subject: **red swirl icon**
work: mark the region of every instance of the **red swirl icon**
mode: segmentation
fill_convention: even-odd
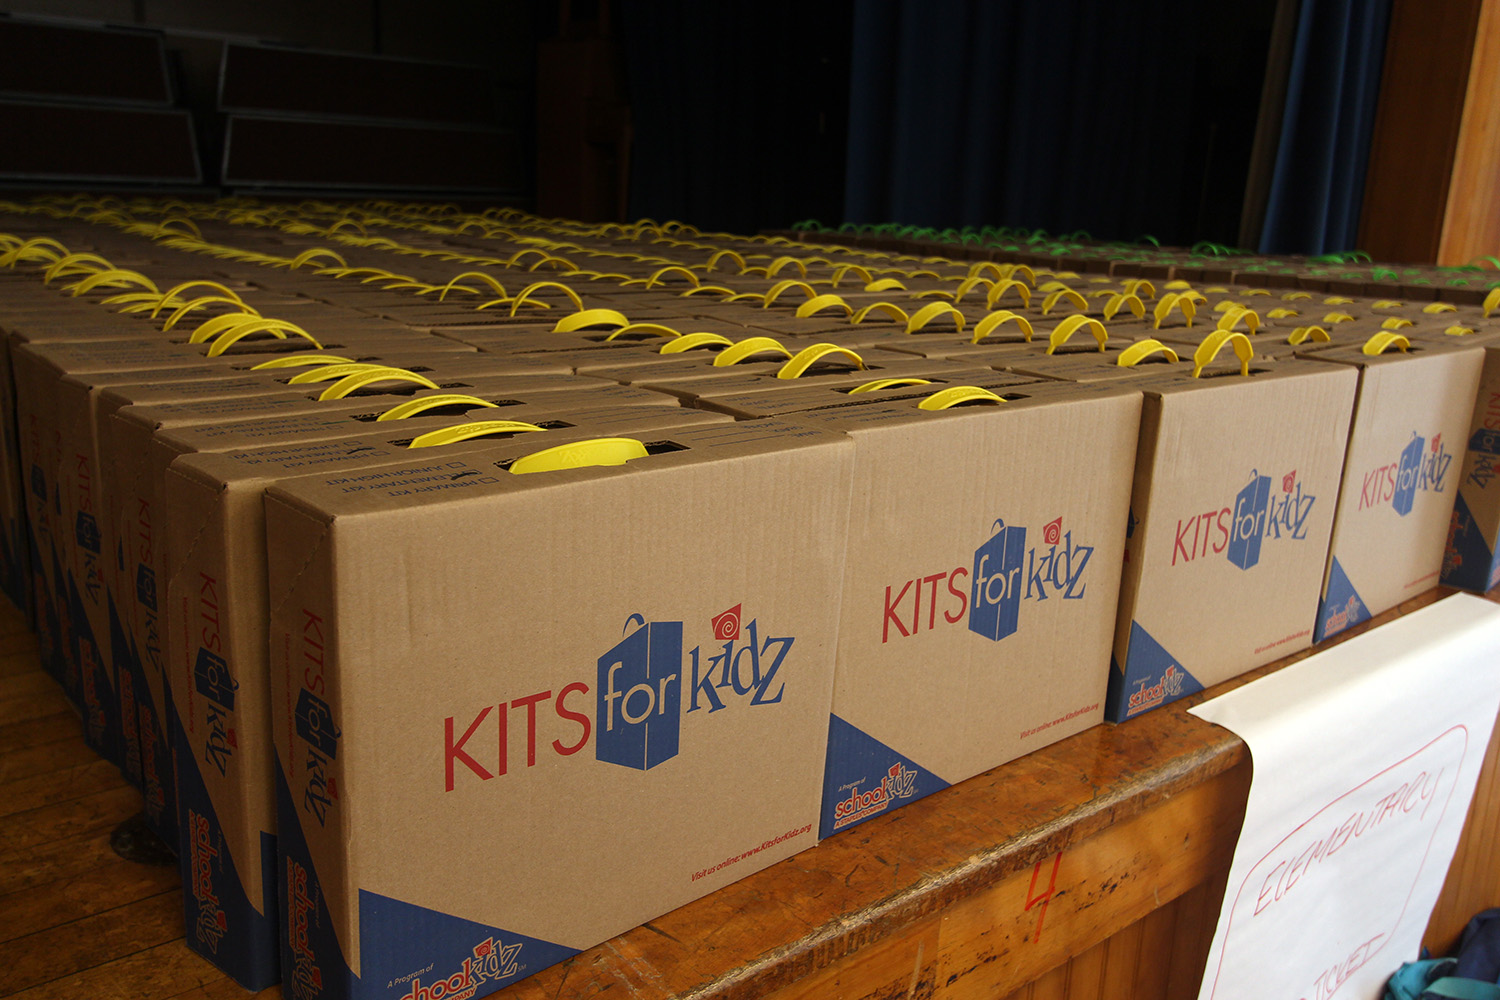
[[[741,631],[741,604],[737,604],[711,619],[715,639],[721,641],[732,641],[739,638]]]
[[[1055,545],[1060,543],[1062,534],[1061,527],[1062,519],[1060,517],[1044,525],[1043,531],[1044,543],[1050,545]]]
[[[1283,477],[1282,489],[1286,493],[1291,493],[1295,485],[1296,477],[1296,471],[1294,470]]]

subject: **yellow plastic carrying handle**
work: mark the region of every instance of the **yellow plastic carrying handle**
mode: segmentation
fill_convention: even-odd
[[[1187,321],[1187,326],[1191,327],[1192,323],[1196,316],[1196,305],[1192,296],[1187,293],[1172,292],[1165,295],[1158,301],[1153,311],[1155,329],[1160,329],[1162,323],[1174,307],[1178,309]]]
[[[355,363],[353,359],[331,354],[304,354],[280,357],[254,365],[250,370],[270,370],[286,368],[335,365]]]
[[[1400,308],[1405,304],[1397,300],[1384,299],[1371,302],[1371,308]]]
[[[1295,318],[1300,315],[1298,310],[1287,307],[1275,307],[1267,312],[1267,317],[1273,319]]]
[[[826,356],[835,354],[850,359],[859,370],[864,370],[866,366],[860,356],[850,349],[827,343],[820,343],[808,347],[799,352],[783,365],[776,374],[777,379],[794,379],[800,377],[814,364]]]
[[[1323,317],[1323,322],[1333,324],[1353,321],[1354,317],[1348,313],[1330,312]]]
[[[164,321],[162,327],[162,332],[170,332],[183,317],[199,309],[218,303],[222,303],[237,307],[241,311],[258,315],[258,311],[238,300],[218,295],[200,296],[184,303],[176,308]]]
[[[630,438],[599,438],[555,446],[517,459],[508,470],[516,475],[598,466],[618,466],[648,455],[646,447],[639,440]]]
[[[1355,301],[1350,298],[1342,296],[1329,296],[1324,299],[1324,304],[1337,305],[1344,305],[1351,304]]]
[[[352,362],[335,363],[315,368],[309,371],[300,373],[289,379],[288,384],[297,385],[332,381],[367,370],[380,369],[391,370],[390,366],[377,363]]]
[[[590,327],[599,327],[606,326],[620,328],[627,327],[631,324],[628,318],[616,310],[600,308],[576,312],[560,319],[552,331],[559,333],[570,333]]]
[[[778,341],[768,336],[748,337],[736,343],[717,354],[712,363],[715,367],[725,367],[734,365],[754,356],[771,352],[778,353],[789,360],[793,353]]]
[[[1320,342],[1327,343],[1332,341],[1331,335],[1320,326],[1313,325],[1295,328],[1287,339],[1288,344],[1297,345],[1307,342]]]
[[[167,308],[175,301],[186,301],[178,299],[182,292],[194,288],[206,288],[219,293],[223,296],[243,306],[243,302],[238,294],[220,282],[209,280],[195,280],[181,283],[175,286],[162,295],[150,314],[154,318],[162,309]]]
[[[713,345],[732,346],[733,342],[730,338],[719,334],[707,332],[696,332],[679,336],[665,344],[661,347],[658,353],[665,354],[681,353],[698,348]]]
[[[507,294],[503,284],[487,272],[469,271],[458,274],[441,287],[438,297],[438,301],[444,301],[448,293],[456,288],[460,288],[467,291],[473,291],[458,283],[469,278],[476,278],[489,285],[494,292],[503,298]]]
[[[622,337],[640,334],[663,337],[674,339],[683,336],[680,332],[664,325],[651,323],[633,323],[613,331],[604,339],[608,342]]]
[[[417,397],[397,405],[382,413],[376,418],[378,422],[403,420],[436,408],[453,405],[471,405],[482,408],[494,408],[496,404],[472,395],[463,394],[440,393],[432,395]]]
[[[888,277],[868,282],[862,289],[866,292],[879,292],[893,290],[906,290],[906,286],[897,279]]]
[[[1145,312],[1144,304],[1138,296],[1132,293],[1112,293],[1103,310],[1103,315],[1106,320],[1112,319],[1122,307],[1128,307],[1133,314],[1139,319],[1144,318]]]
[[[659,269],[649,276],[644,287],[650,289],[664,282],[666,276],[670,274],[680,275],[686,278],[691,286],[698,287],[700,283],[698,277],[686,268],[679,265],[669,265]]]
[[[919,378],[885,378],[871,381],[849,390],[849,395],[870,392],[877,392],[887,388],[931,384],[930,380]]]
[[[412,439],[409,445],[409,449],[449,445],[485,436],[506,433],[531,432],[544,431],[542,427],[527,422],[510,420],[487,420],[459,424],[427,432]]]
[[[218,336],[210,345],[206,357],[219,357],[243,338],[255,332],[265,332],[246,325],[246,327],[238,327]],[[279,339],[285,339],[287,333],[293,333],[305,339],[316,349],[322,350],[322,345],[308,333],[287,323],[284,328],[272,329],[268,330]]]
[[[777,301],[783,293],[793,288],[797,288],[805,293],[806,299],[810,300],[816,298],[817,294],[813,288],[804,281],[793,279],[787,279],[775,284],[762,298],[762,308],[768,308]]]
[[[367,385],[378,382],[389,381],[418,384],[432,389],[439,389],[438,385],[425,377],[402,369],[376,367],[376,368],[351,374],[341,379],[330,386],[318,397],[319,401],[339,400]]]
[[[1426,304],[1422,308],[1422,312],[1426,314],[1437,314],[1457,311],[1457,307],[1451,303],[1438,301]]]
[[[1007,322],[1015,322],[1022,332],[1026,342],[1030,342],[1034,333],[1033,326],[1026,317],[1009,310],[998,310],[983,317],[974,327],[972,343],[978,344],[998,328]]]
[[[1003,404],[1005,400],[990,390],[981,387],[964,385],[948,387],[932,394],[918,404],[919,409],[931,411],[943,410],[966,403],[981,402],[990,405]]]
[[[850,318],[851,325],[857,325],[861,323],[873,312],[881,312],[897,322],[906,323],[910,318],[904,309],[892,302],[882,301],[865,306],[854,313]]]
[[[1409,339],[1402,334],[1386,331],[1374,335],[1360,348],[1363,354],[1372,356],[1382,354],[1393,346],[1405,353],[1410,345]]]
[[[1081,310],[1087,308],[1087,301],[1080,293],[1068,288],[1059,288],[1050,292],[1044,300],[1042,311],[1044,315],[1048,315],[1059,300],[1065,298]]]
[[[1021,300],[1024,307],[1029,307],[1031,298],[1031,289],[1024,283],[1013,278],[999,280],[994,283],[987,294],[987,308],[993,309],[998,301],[1002,299],[1007,292],[1013,290]]]
[[[1484,317],[1489,318],[1497,306],[1500,306],[1500,286],[1497,286],[1488,292],[1482,304]]]
[[[1086,327],[1094,337],[1101,353],[1105,351],[1108,338],[1107,330],[1099,320],[1082,315],[1076,315],[1065,318],[1049,335],[1049,344],[1046,354],[1052,354],[1068,340],[1079,328]]]
[[[1169,361],[1174,363],[1180,361],[1176,351],[1156,339],[1145,339],[1129,346],[1120,355],[1117,360],[1117,365],[1127,367],[1134,367],[1146,358],[1156,354],[1164,354]]]
[[[246,312],[239,312],[220,315],[207,320],[198,326],[189,337],[189,343],[195,344],[210,341],[222,333],[238,325],[264,319],[259,315]]]
[[[1240,306],[1233,306],[1225,311],[1220,317],[1217,326],[1217,330],[1232,330],[1238,323],[1243,322],[1252,335],[1258,333],[1260,326],[1260,317],[1254,310]]]
[[[1461,336],[1474,334],[1476,331],[1472,328],[1466,327],[1459,325],[1453,325],[1444,330],[1445,335]]]
[[[1227,343],[1231,345],[1240,362],[1242,376],[1249,376],[1249,366],[1254,350],[1248,335],[1220,328],[1205,338],[1194,353],[1194,368],[1191,376],[1196,378],[1200,376],[1203,368],[1213,360]]]
[[[962,312],[947,302],[935,302],[927,304],[910,316],[905,331],[908,335],[917,333],[937,318],[952,316],[955,324],[955,332],[962,333],[964,326],[965,319]]]
[[[1122,290],[1125,294],[1145,298],[1156,298],[1156,288],[1149,279],[1137,278],[1125,281],[1122,285]]]
[[[96,272],[74,285],[70,287],[72,296],[80,296],[101,286],[114,288],[121,287],[139,287],[146,288],[154,292],[159,290],[153,281],[136,271],[123,269],[112,269]]]
[[[853,308],[839,295],[828,293],[813,297],[800,305],[795,312],[796,318],[809,318],[821,311],[830,308],[841,308],[846,316],[853,314]]]
[[[1381,326],[1383,330],[1396,330],[1414,325],[1410,319],[1399,317],[1389,317],[1382,321]]]
[[[554,288],[560,290],[574,303],[576,311],[583,312],[584,308],[581,298],[572,288],[559,282],[547,281],[541,281],[527,286],[511,301],[509,315],[514,317],[521,305],[529,301],[540,291],[547,288]],[[536,303],[541,306],[545,303]]]

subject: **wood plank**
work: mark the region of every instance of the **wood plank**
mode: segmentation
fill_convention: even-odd
[[[121,781],[118,786],[90,795],[8,816],[0,827],[0,856],[28,849],[54,840],[112,828],[143,809],[141,794]]]
[[[110,846],[110,836],[114,823],[106,827],[73,836],[49,840],[29,848],[0,855],[0,896],[35,888],[48,882],[75,877],[118,858]],[[127,812],[121,816],[121,822],[132,814]]]
[[[1394,0],[1391,13],[1361,213],[1358,246],[1379,262],[1436,262],[1466,90],[1469,63],[1481,0]]]
[[[113,763],[96,757],[90,760],[72,767],[22,778],[0,785],[0,818],[26,812],[119,788],[124,784],[118,768]]]
[[[1129,998],[1136,976],[1136,971],[1140,955],[1140,945],[1143,929],[1142,924],[1138,921],[1115,933],[1107,942],[1106,957],[1102,995],[1108,998]]]
[[[5,968],[8,987],[22,990],[85,971],[114,960],[131,956],[167,942],[177,942],[181,948],[182,929],[180,892],[169,891],[104,912],[34,932],[0,944],[0,968]]]
[[[10,754],[29,747],[55,743],[64,740],[76,740],[82,744],[82,722],[76,712],[69,706],[58,712],[0,726],[0,754]]]
[[[879,943],[859,952],[857,960],[833,965],[767,996],[764,1000],[826,1000],[837,997],[889,996],[894,997],[929,997],[933,995],[939,949],[940,918],[931,917]]]
[[[0,790],[9,783],[73,768],[98,760],[97,755],[73,734],[61,734],[59,740],[0,753]],[[0,793],[0,803],[4,794]]]
[[[1424,934],[1423,943],[1433,954],[1450,954],[1468,920],[1480,910],[1500,905],[1500,795],[1500,725],[1496,726],[1488,747],[1461,837],[1443,887]]]
[[[1073,958],[1068,964],[1067,997],[1071,1000],[1115,1000],[1103,992],[1105,967],[1107,958],[1108,942],[1101,942]]]
[[[1119,824],[1065,851],[1056,864],[1056,883],[1045,909],[1035,903],[1045,895],[1055,857],[1038,858],[1037,868],[1009,877],[992,888],[958,902],[944,914],[939,982],[939,996],[971,997],[1003,995],[1066,961],[1072,955],[1110,937],[1117,928],[1137,921],[1228,867],[1241,822],[1251,773],[1246,765],[1171,798],[1149,813]],[[1152,937],[1141,946],[1156,945],[1158,927],[1150,926]],[[1133,976],[1124,994],[1147,980]]]
[[[1165,1000],[1170,974],[1170,959],[1178,940],[1178,918],[1182,897],[1180,896],[1171,903],[1161,906],[1147,914],[1141,921],[1142,929],[1140,952],[1137,962],[1135,984],[1131,996],[1140,1000]]]
[[[93,868],[69,877],[52,879],[37,887],[0,896],[0,942],[10,941],[41,929],[61,926],[81,918],[114,910],[132,903],[179,889],[180,881],[176,866],[148,865],[119,858],[112,855]]]
[[[1477,256],[1500,254],[1500,0],[1482,0],[1478,20],[1450,180],[1437,262],[1450,267],[1465,264]]]
[[[19,1000],[169,1000],[194,987],[215,985],[226,978],[207,961],[189,950],[179,938],[91,968],[87,970],[23,990],[13,995]],[[236,986],[241,999],[249,995]],[[280,996],[279,987],[272,996]]]
[[[34,691],[0,699],[0,726],[48,715],[52,715],[69,709],[69,703],[59,686],[42,676],[48,683]]]

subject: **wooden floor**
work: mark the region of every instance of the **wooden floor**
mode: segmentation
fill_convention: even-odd
[[[864,997],[1191,1000],[1196,994],[1251,776],[1248,753],[1235,736],[1186,714],[1186,706],[1280,666],[1272,666],[1121,726],[1100,726],[864,825],[508,988],[498,998],[671,997],[796,1000]],[[140,796],[83,745],[79,723],[54,682],[39,669],[35,641],[14,609],[0,601],[0,995],[40,1000],[212,1000],[250,995],[184,947],[176,866],[126,862],[110,849],[111,830],[140,811]],[[1500,903],[1500,743],[1492,742],[1466,832],[1428,933],[1428,946],[1446,950],[1473,911]],[[1438,598],[1436,590],[1349,633],[1356,634]]]

